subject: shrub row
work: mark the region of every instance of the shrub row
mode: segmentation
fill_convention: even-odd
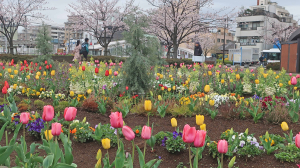
[[[266,69],[279,70],[280,70],[280,62],[275,62],[277,63],[271,63],[267,64]]]

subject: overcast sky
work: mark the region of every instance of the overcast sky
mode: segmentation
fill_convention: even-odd
[[[52,21],[47,21],[46,20],[47,24],[59,25],[63,26],[67,19],[68,12],[65,10],[70,7],[69,6],[68,4],[74,2],[76,3],[76,0],[48,0],[49,4],[47,6],[56,8],[56,10],[46,11],[42,12]],[[243,6],[246,8],[250,6],[256,5],[257,0],[214,0],[214,5],[212,8],[217,10],[225,6],[226,7],[234,7],[238,9]],[[300,0],[271,0],[278,3],[278,5],[283,6],[292,14],[293,14],[295,19],[300,19]],[[145,0],[135,0],[135,4],[139,6],[144,9],[150,8],[152,6]],[[127,0],[120,0],[119,4],[122,5]]]

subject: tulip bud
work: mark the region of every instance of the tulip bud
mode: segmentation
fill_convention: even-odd
[[[288,131],[289,129],[288,124],[286,122],[282,122],[281,125],[282,130],[284,131]]]
[[[228,165],[228,168],[232,168],[235,162],[236,158],[236,156],[234,156],[231,160]]]
[[[230,133],[230,135],[233,135],[234,131],[233,132],[233,128],[231,128]]]
[[[177,127],[177,121],[174,117],[173,119],[172,117],[171,122],[172,127]]]
[[[245,134],[248,135],[248,127],[245,131]]]
[[[110,147],[110,139],[106,138],[101,140],[103,148],[105,149],[109,149]]]
[[[269,135],[268,130],[265,135],[265,139],[269,139]]]
[[[99,160],[100,159],[101,161],[102,156],[102,152],[100,148],[97,153],[96,159]]]
[[[86,117],[84,117],[84,120],[83,118],[82,123],[85,123],[86,121]]]
[[[162,99],[161,95],[158,95],[158,100],[161,101]]]
[[[202,124],[200,127],[200,129],[206,131],[206,124]]]

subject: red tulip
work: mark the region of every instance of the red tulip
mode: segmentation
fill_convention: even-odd
[[[113,128],[122,128],[123,126],[123,122],[122,113],[120,112],[112,112],[110,116],[109,115],[110,119],[110,123]]]
[[[26,67],[28,67],[28,64],[26,64]]]
[[[218,152],[222,154],[226,154],[228,150],[228,142],[225,140],[219,140],[217,146]]]
[[[48,66],[47,64],[46,69],[49,69],[49,65]]]
[[[61,133],[61,124],[59,123],[52,123],[51,135],[52,134],[54,136],[59,136]]]
[[[15,65],[14,64],[14,59],[12,59],[11,62],[11,66]]]
[[[126,140],[131,141],[135,138],[135,134],[130,127],[126,126],[123,126],[122,131],[123,134]]]
[[[95,73],[98,74],[99,72],[99,70],[96,66],[95,71]]]
[[[85,71],[85,66],[82,66],[82,71]]]
[[[35,62],[35,66],[38,66],[37,62],[36,64]]]
[[[151,132],[152,128],[147,126],[143,126],[142,131],[141,137],[144,139],[150,139],[151,137]]]
[[[299,149],[300,147],[300,133],[296,135],[295,140],[295,144]]]
[[[7,94],[7,89],[5,85],[2,89],[2,93],[4,94]]]
[[[4,71],[5,67],[5,66],[3,66],[2,68]]]
[[[31,70],[30,73],[33,73],[33,70]]]
[[[30,62],[30,65],[33,65],[33,62]]]
[[[134,99],[137,97],[133,96],[133,100]]]
[[[129,89],[127,85],[125,88],[127,91]]]
[[[4,85],[8,90],[9,86],[9,85],[7,81],[5,81]]]
[[[44,105],[42,118],[44,121],[51,121],[54,117],[54,110],[53,106],[49,105],[46,105],[45,107]]]
[[[24,60],[24,64],[27,64],[27,62],[28,61]]]
[[[105,76],[109,76],[109,71],[107,69],[105,72]]]
[[[297,80],[296,77],[292,77],[291,79],[291,83],[292,85],[296,85],[297,84]]]
[[[47,60],[45,60],[45,65],[47,65]]]
[[[206,131],[201,130],[197,130],[196,133],[194,141],[194,146],[197,147],[203,147],[205,143],[206,133]]]
[[[167,90],[169,88],[165,86],[164,85],[164,89]]]
[[[76,118],[77,110],[75,107],[67,107],[66,109],[65,107],[64,113],[64,117],[66,121],[72,121]]]
[[[187,124],[184,126],[183,133],[182,137],[184,142],[187,143],[193,143],[195,138],[196,133],[196,129],[195,127],[191,127]]]
[[[39,70],[42,70],[42,67],[40,65]]]
[[[23,124],[28,124],[30,116],[31,115],[27,112],[23,112],[22,114],[21,112],[20,118],[20,122]]]
[[[52,64],[50,64],[50,68],[52,68]]]

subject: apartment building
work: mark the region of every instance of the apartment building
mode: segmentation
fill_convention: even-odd
[[[282,24],[286,28],[290,26],[296,26],[297,22],[293,19],[293,15],[290,14],[284,7],[280,6],[275,2],[271,2],[270,0],[257,0],[257,6],[252,6],[248,9],[241,11],[236,19],[237,23],[236,34],[237,44],[237,48],[243,47],[244,48],[259,48],[259,51],[267,50],[273,47],[273,44],[267,43],[266,37],[271,38],[272,36],[271,32],[267,31],[272,27],[272,23],[278,24]]]

